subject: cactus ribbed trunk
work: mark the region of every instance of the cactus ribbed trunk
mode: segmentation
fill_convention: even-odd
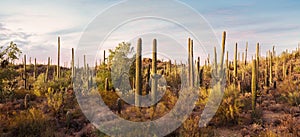
[[[141,56],[142,48],[142,39],[140,38],[139,37],[137,45],[136,60],[136,83],[135,100],[135,104],[136,106],[140,106],[140,95],[142,95],[142,54]]]
[[[256,65],[257,69],[256,67],[257,72],[256,76],[257,80],[255,81],[259,82],[259,76],[260,78],[259,70],[260,56],[259,50],[260,46],[259,48],[259,43],[257,43],[256,48]]]
[[[197,60],[196,64],[197,66],[197,76],[196,74],[197,78],[197,86],[200,86],[200,57],[198,57]]]
[[[71,53],[72,51],[71,55],[72,53],[71,67],[71,72],[72,70],[71,74],[72,84],[74,82],[75,74],[74,60],[74,49],[73,47]]]
[[[84,74],[86,74],[87,70],[86,55],[84,55]]]
[[[216,47],[214,47],[214,60],[215,58],[214,63],[214,69],[217,76],[218,65],[217,58],[217,54]]]
[[[48,57],[48,62],[46,72],[45,78],[45,82],[48,82],[49,78],[49,74],[50,64],[50,57]]]
[[[189,87],[192,88],[194,87],[194,68],[193,53],[193,40],[189,39],[189,44],[188,49],[189,47],[189,54],[188,52],[189,56]]]
[[[27,89],[27,76],[26,72],[27,74],[26,65],[26,55],[24,55],[23,68],[23,78],[22,78],[24,81],[24,88]]]
[[[103,63],[105,66],[106,62],[105,64],[106,56],[106,51],[104,49],[103,54]]]
[[[57,62],[57,79],[61,78],[60,77],[60,37],[58,37],[58,49]]]
[[[251,87],[252,93],[252,111],[255,112],[256,104],[257,88],[257,65],[256,67],[257,63],[256,59],[253,60],[252,73],[252,80],[251,85],[252,83]]]
[[[36,81],[37,77],[37,68],[36,57],[34,60],[34,78]]]
[[[270,75],[269,73],[270,79],[270,81],[269,79],[271,86],[273,83],[273,69],[272,68],[273,64],[272,60],[273,56],[272,54],[274,53],[270,52],[269,55],[269,68],[270,70],[269,71]]]
[[[107,77],[105,80],[105,88],[104,86],[105,90],[105,91],[109,91],[109,81]]]
[[[155,103],[157,98],[156,99],[157,93],[157,84],[158,80],[157,73],[157,41],[155,38],[153,41],[152,56],[152,70],[151,75],[152,79],[151,88],[152,103]]]
[[[234,79],[234,83],[236,86],[238,78],[237,71],[237,45],[238,45],[236,42],[234,53],[234,75],[233,73]]]
[[[245,57],[245,63],[244,61],[245,65],[247,65],[247,60],[248,48],[248,42],[246,42]]]

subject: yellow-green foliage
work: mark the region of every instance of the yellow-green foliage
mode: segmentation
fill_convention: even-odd
[[[32,136],[32,137],[39,136],[54,136],[53,134],[55,129],[53,125],[48,119],[48,117],[42,113],[43,112],[39,110],[34,108],[30,108],[29,110],[22,111],[19,113],[15,115],[10,119],[8,120],[10,121],[9,128],[13,130],[12,131],[13,136],[18,136],[22,137],[25,136],[29,137]]]
[[[33,94],[35,94],[37,96],[41,96],[45,95],[46,92],[47,94],[48,88],[53,88],[55,90],[60,90],[62,88],[67,88],[69,86],[70,82],[70,78],[66,77],[67,78],[60,78],[54,81],[51,81],[45,82],[45,74],[40,74],[37,79],[33,84],[34,90],[33,89]]]
[[[241,109],[243,106],[243,104],[239,96],[238,95],[238,91],[233,85],[229,85],[231,86],[228,86],[224,93],[223,101],[222,102],[216,114],[216,117],[217,121],[224,124],[225,123],[235,124],[239,122],[240,119],[239,118],[241,110]]]
[[[51,107],[57,112],[60,108],[63,102],[63,95],[62,91],[56,91],[55,93],[54,89],[50,88],[48,88],[48,93],[46,93],[47,101],[48,105]]]

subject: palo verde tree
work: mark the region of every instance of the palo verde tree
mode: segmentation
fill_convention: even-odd
[[[22,52],[21,51],[14,42],[10,42],[10,45],[6,47],[0,46],[0,87],[0,102],[8,95],[12,94],[14,92],[11,92],[15,89],[17,81],[16,81],[15,77],[18,75],[16,71],[14,71],[10,64],[11,64],[15,61],[14,60],[18,59]]]
[[[102,69],[97,72],[97,75],[99,83],[100,89],[105,86],[100,84],[105,82],[106,78],[107,78],[112,82],[109,87],[113,87],[123,92],[125,91],[129,91],[131,89],[129,81],[133,81],[132,80],[128,80],[133,78],[135,72],[134,71],[134,64],[133,66],[135,56],[133,51],[133,47],[131,47],[131,44],[126,42],[122,42],[113,50],[109,49],[109,54],[107,62],[105,66],[105,70]]]

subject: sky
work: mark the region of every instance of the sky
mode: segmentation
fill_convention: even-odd
[[[84,51],[92,65],[96,57],[87,55],[97,53],[96,60],[101,59],[102,55],[102,50],[112,49],[117,46],[119,42],[128,41],[135,45],[137,38],[142,37],[145,44],[145,56],[150,55],[151,45],[152,38],[157,38],[159,44],[164,46],[159,49],[160,55],[173,60],[184,61],[179,59],[186,57],[186,52],[182,52],[186,46],[188,37],[194,38],[195,56],[207,57],[212,50],[208,51],[203,51],[200,45],[206,42],[199,42],[196,37],[184,31],[182,27],[177,27],[174,23],[167,20],[163,20],[148,18],[132,20],[122,25],[111,21],[117,21],[117,19],[134,14],[150,15],[160,11],[162,15],[165,11],[172,14],[165,14],[166,16],[180,18],[184,20],[182,24],[193,29],[199,29],[199,26],[206,25],[200,23],[183,9],[170,4],[159,4],[146,0],[142,2],[142,6],[136,3],[123,8],[115,9],[116,13],[124,13],[119,16],[107,16],[98,22],[103,28],[99,30],[112,27],[112,25],[118,25],[109,34],[99,31],[94,35],[101,37],[106,36],[106,40],[100,44],[100,41],[92,43],[95,49],[78,47],[84,31],[89,30],[89,25],[101,15],[107,11],[110,12],[110,7],[122,2],[118,0],[54,0],[50,1],[30,0],[2,0],[0,3],[0,46],[6,46],[10,41],[14,41],[27,57],[37,58],[38,63],[45,63],[48,57],[53,58],[53,64],[56,64],[57,52],[57,37],[61,36],[61,64],[69,64],[71,57],[71,48],[75,48],[77,52]],[[247,41],[249,44],[249,60],[254,54],[256,42],[259,42],[261,46],[261,55],[264,56],[267,51],[274,46],[278,54],[286,49],[290,51],[296,49],[300,40],[300,1],[294,0],[279,0],[275,1],[267,0],[262,1],[256,0],[247,1],[233,0],[228,1],[218,0],[213,1],[199,0],[178,0],[192,11],[197,12],[208,25],[213,32],[218,41],[220,43],[223,31],[227,32],[226,50],[228,50],[231,58],[233,52],[235,43],[238,42],[238,50],[243,53]],[[213,48],[217,44],[211,44],[208,50]],[[91,41],[98,40],[95,36]]]

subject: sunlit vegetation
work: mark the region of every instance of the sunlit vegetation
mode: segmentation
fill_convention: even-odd
[[[15,64],[15,60],[21,60],[22,51],[12,42],[6,47],[0,47],[0,126],[0,136],[107,136],[95,128],[82,113],[75,96],[75,92],[81,92],[82,96],[95,95],[100,95],[104,102],[114,113],[127,120],[139,122],[158,119],[170,112],[177,102],[180,94],[185,87],[196,90],[199,94],[193,112],[179,128],[168,136],[263,136],[267,137],[280,136],[300,136],[300,66],[300,47],[291,52],[276,53],[275,47],[265,54],[261,53],[259,43],[247,47],[242,54],[242,59],[238,58],[239,44],[234,45],[234,60],[229,60],[226,52],[230,47],[226,45],[226,31],[223,35],[221,55],[215,53],[212,59],[208,58],[204,59],[205,64],[200,64],[200,59],[193,53],[193,42],[189,38],[189,59],[188,64],[176,63],[176,61],[157,59],[153,52],[153,58],[138,58],[135,43],[121,43],[104,55],[101,63],[97,62],[95,66],[91,67],[85,61],[84,66],[79,68],[74,66],[74,57],[73,55],[71,68],[67,68],[48,63],[47,65],[26,62],[26,54],[23,58],[22,64]],[[223,97],[212,120],[203,127],[199,128],[199,121],[202,113],[207,103],[213,102],[219,97]],[[135,95],[145,95],[150,94],[149,100],[156,100],[153,95],[157,95],[163,93],[158,103],[153,106],[140,108],[128,103],[120,98],[118,94],[126,96],[126,100],[135,103],[141,103]],[[248,54],[248,48],[256,49],[255,55]],[[79,91],[73,91],[74,86],[78,86]],[[153,46],[159,47],[154,39]],[[251,56],[253,56],[253,60],[247,60]],[[209,96],[213,96],[212,100],[208,100]],[[80,76],[81,80],[74,79]],[[188,77],[180,77],[184,74]],[[74,85],[73,82],[81,82]],[[188,94],[182,96],[188,98]],[[215,84],[211,85],[213,79]],[[57,49],[60,50],[60,43]],[[128,67],[128,70],[121,70]],[[86,60],[85,56],[81,58]]]

